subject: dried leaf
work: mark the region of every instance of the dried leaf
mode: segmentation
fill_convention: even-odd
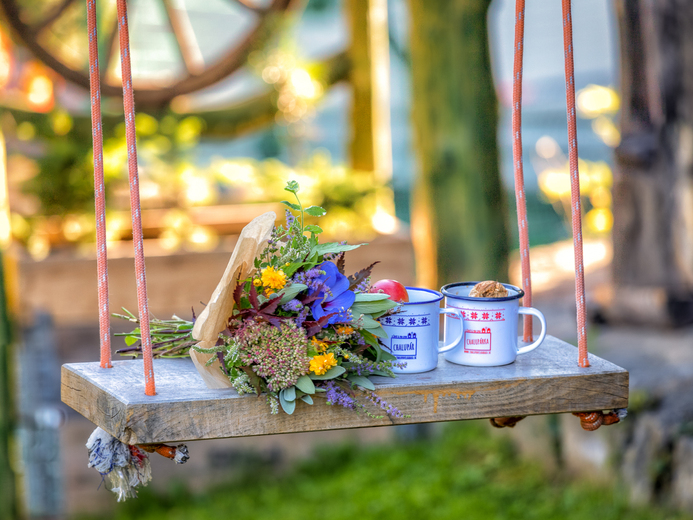
[[[369,266],[359,271],[353,275],[348,277],[350,284],[349,290],[353,290],[362,282],[368,278],[371,274],[373,267],[380,262],[376,261]]]
[[[328,322],[331,317],[338,313],[331,313],[320,318],[317,322],[311,321],[307,321],[303,324],[306,329],[306,333],[307,337],[311,337],[319,332],[326,326]]]
[[[345,274],[345,253],[343,252],[338,255],[336,264],[338,269],[339,273],[343,275]]]

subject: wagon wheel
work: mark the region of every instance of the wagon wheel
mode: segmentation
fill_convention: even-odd
[[[270,37],[277,25],[277,16],[299,3],[295,0],[226,0],[232,4],[238,4],[255,19],[255,25],[241,40],[230,49],[225,49],[215,58],[204,58],[186,11],[178,8],[173,0],[155,0],[164,10],[168,26],[177,46],[180,69],[173,77],[154,80],[135,76],[133,80],[138,107],[158,108],[167,105],[174,97],[203,89],[230,75],[245,63],[249,53],[254,50]],[[39,0],[0,0],[0,5],[7,21],[16,35],[31,51],[36,57],[64,78],[89,90],[88,62],[86,58],[87,38],[85,21],[85,3],[80,0],[56,0],[50,3]],[[113,13],[107,22],[101,17],[103,23],[99,26],[101,87],[103,96],[123,96],[119,80],[110,72],[112,60],[118,58],[118,43],[117,18],[115,14],[115,2],[109,1]],[[69,38],[73,45],[64,42]]]

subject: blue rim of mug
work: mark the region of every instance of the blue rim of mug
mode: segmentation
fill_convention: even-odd
[[[473,286],[480,282],[459,282],[457,283],[447,284],[441,288],[442,294],[449,298],[453,299],[469,301],[495,302],[504,301],[509,301],[519,299],[524,296],[524,291],[518,287],[504,283],[501,284],[507,289],[515,291],[517,294],[505,297],[483,297],[485,298],[464,296],[451,293],[450,289],[463,286]]]
[[[420,291],[430,293],[436,296],[436,299],[429,300],[425,301],[411,302],[397,302],[403,305],[414,305],[434,303],[440,302],[443,298],[443,294],[441,292],[433,290],[417,287],[412,287],[406,286],[407,291],[412,290]]]

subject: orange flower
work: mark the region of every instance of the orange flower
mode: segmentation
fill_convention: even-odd
[[[328,370],[337,365],[337,361],[335,358],[333,353],[327,353],[329,354],[315,356],[311,359],[310,364],[310,371],[317,375],[321,375],[325,374]]]

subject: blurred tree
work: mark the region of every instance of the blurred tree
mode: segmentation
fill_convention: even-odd
[[[613,268],[615,285],[611,300],[603,307],[607,318],[659,324],[678,324],[693,321],[693,52],[693,4],[676,0],[633,2],[620,0],[616,3],[621,35],[621,81],[622,97],[621,128],[622,140],[616,151],[616,168],[613,191],[614,199],[614,251]]]
[[[441,283],[465,280],[494,279],[506,280],[508,275],[508,248],[507,217],[499,170],[496,138],[497,122],[497,102],[491,74],[487,26],[487,10],[492,0],[411,0],[411,49],[413,84],[413,123],[419,162],[418,175],[414,186],[412,210],[412,238],[415,245],[418,281],[425,287],[439,287]]]
[[[352,87],[351,130],[350,157],[353,169],[373,172],[377,179],[389,181],[392,175],[392,151],[390,113],[389,50],[387,0],[347,0],[345,4],[350,19],[351,41],[349,52],[351,67],[349,78]]]
[[[17,517],[17,509],[14,474],[10,462],[10,439],[13,432],[11,389],[10,336],[10,330],[5,293],[4,272],[2,260],[3,256],[0,251],[0,518],[8,520]]]

